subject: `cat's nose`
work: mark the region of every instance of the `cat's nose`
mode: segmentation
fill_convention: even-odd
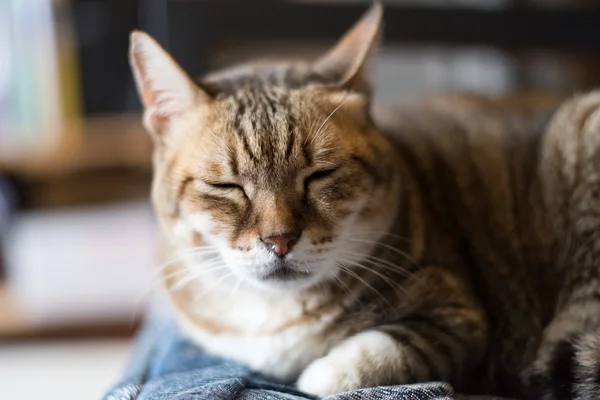
[[[278,256],[282,257],[289,253],[297,242],[301,234],[294,232],[287,232],[289,233],[280,234],[267,237],[261,238],[261,240],[270,251],[274,253]]]

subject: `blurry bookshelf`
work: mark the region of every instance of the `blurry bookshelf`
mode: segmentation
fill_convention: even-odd
[[[133,87],[127,64],[127,47],[128,33],[137,23],[137,2],[45,0],[6,0],[0,6],[0,171],[27,176],[44,176],[101,167],[148,166],[150,150],[149,144],[139,124],[138,105],[134,98]]]
[[[128,33],[138,26],[139,1],[43,0],[6,0],[0,3],[0,310],[0,338],[18,338],[45,336],[102,336],[133,333],[149,291],[148,284],[156,261],[153,217],[147,200],[150,180],[151,143],[143,128],[127,60]]]
[[[31,157],[48,157],[72,145],[77,140],[78,128],[81,116],[79,104],[78,71],[72,32],[70,28],[69,9],[64,1],[38,0],[10,0],[2,2],[0,14],[0,58],[2,62],[0,72],[0,159],[12,162]]]
[[[86,327],[97,336],[117,332],[132,334],[136,325],[159,282],[155,278],[156,255],[154,251],[156,240],[156,229],[151,209],[146,202],[130,202],[108,205],[83,206],[53,211],[40,210],[15,214],[10,231],[4,235],[7,285],[0,284],[0,302],[3,312],[0,316],[0,337],[26,335],[34,335],[40,332],[52,333],[73,331],[80,332]]]

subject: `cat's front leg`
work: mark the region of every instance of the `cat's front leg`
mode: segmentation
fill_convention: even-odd
[[[411,293],[417,304],[407,313],[400,315],[395,319],[378,324],[345,340],[323,357],[310,364],[300,377],[297,384],[300,390],[318,396],[325,396],[341,392],[382,385],[405,384],[432,381],[444,381],[458,386],[467,371],[481,360],[487,337],[487,324],[482,309],[462,284],[446,271],[435,268],[428,268],[415,276],[415,287]]]
[[[365,387],[370,387],[386,384],[393,380],[411,382],[410,372],[403,365],[403,361],[406,357],[402,348],[391,336],[373,329],[359,334],[347,340],[333,350],[326,356],[310,364],[300,377],[297,385],[301,391],[318,396],[324,396]]]
[[[572,300],[554,319],[546,329],[536,359],[522,374],[527,391],[525,398],[539,400],[596,400],[600,398],[600,302],[598,301],[600,294],[595,282],[587,282],[584,287],[580,287],[571,294]]]

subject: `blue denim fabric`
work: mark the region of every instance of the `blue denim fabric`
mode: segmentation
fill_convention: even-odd
[[[104,400],[304,400],[315,398],[300,392],[293,387],[271,382],[245,367],[230,360],[223,359],[207,354],[186,340],[179,332],[174,323],[151,317],[139,335],[131,361],[119,383],[105,395]],[[449,386],[443,383],[427,383],[425,384],[381,387],[365,389],[329,396],[327,400],[456,400]],[[468,400],[484,400],[472,398]]]

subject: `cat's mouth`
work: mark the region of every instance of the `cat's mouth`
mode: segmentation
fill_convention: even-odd
[[[263,274],[261,274],[259,278],[264,281],[274,281],[285,282],[297,280],[306,278],[312,275],[312,272],[297,269],[292,266],[283,263],[279,263],[267,272]]]

